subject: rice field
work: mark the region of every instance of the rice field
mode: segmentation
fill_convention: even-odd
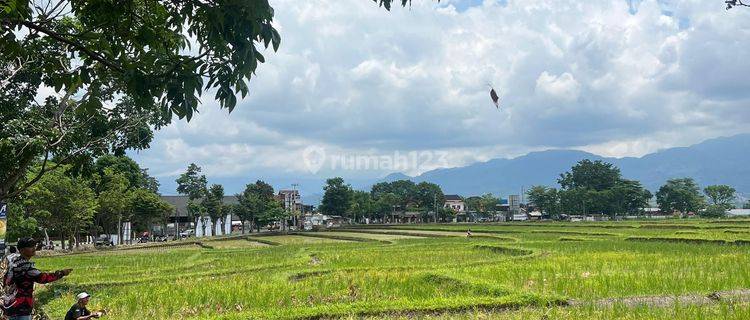
[[[652,297],[661,299],[691,296],[702,298],[714,292],[750,289],[750,231],[750,224],[745,220],[728,221],[671,220],[654,222],[460,224],[382,226],[284,235],[267,235],[203,241],[174,247],[156,247],[37,258],[37,266],[42,269],[75,268],[74,272],[64,280],[44,287],[38,293],[38,304],[51,319],[61,319],[80,290],[92,293],[91,307],[108,309],[107,319],[491,319],[747,319],[750,312],[747,298],[688,300],[667,304],[634,303],[633,297]],[[470,227],[473,236],[465,236]]]

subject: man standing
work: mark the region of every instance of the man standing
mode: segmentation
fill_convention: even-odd
[[[45,273],[35,268],[34,263],[30,261],[36,252],[37,242],[32,238],[23,238],[18,241],[17,247],[19,255],[8,268],[4,277],[3,281],[6,288],[6,294],[3,298],[3,306],[4,314],[11,320],[30,320],[34,302],[33,292],[34,290],[34,283],[47,283],[55,281],[71,273],[72,269],[59,270],[52,273]]]
[[[90,297],[89,293],[83,292],[77,295],[77,303],[73,305],[67,313],[64,320],[86,320],[94,318],[98,318],[103,314],[100,312],[91,313],[86,307],[89,301]]]

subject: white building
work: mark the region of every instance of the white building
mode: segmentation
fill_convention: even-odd
[[[457,212],[464,212],[465,210],[465,204],[462,198],[458,195],[445,195],[445,201],[444,208],[448,209],[452,209]]]
[[[729,216],[734,216],[732,217],[743,216],[750,216],[750,209],[732,209],[727,212],[728,217]]]

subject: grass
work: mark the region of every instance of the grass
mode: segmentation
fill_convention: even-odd
[[[405,239],[417,239],[422,237],[404,235],[382,234],[378,234],[358,232],[344,232],[339,231],[335,232],[316,232],[315,234],[327,235],[334,236],[343,236],[357,238],[369,239],[381,241],[387,241]]]
[[[740,319],[750,311],[748,305],[724,303],[700,306],[676,306],[669,308],[614,306],[560,306],[570,298],[585,304],[603,299],[650,295],[708,294],[715,291],[750,288],[750,246],[716,245],[716,241],[731,242],[750,240],[749,234],[734,231],[740,223],[716,223],[689,220],[645,223],[628,221],[618,228],[615,222],[593,223],[536,223],[481,225],[412,225],[293,235],[255,236],[203,241],[198,245],[145,248],[37,258],[38,267],[49,270],[70,267],[75,269],[72,276],[39,290],[39,303],[52,319],[61,319],[78,291],[93,293],[92,307],[109,309],[108,319],[279,319],[356,318],[496,319]],[[466,238],[466,230],[470,227],[474,236]],[[686,224],[691,228],[674,228]]]

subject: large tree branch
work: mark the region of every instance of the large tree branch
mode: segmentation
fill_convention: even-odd
[[[9,198],[13,198],[19,195],[26,190],[32,185],[37,182],[44,176],[42,175],[52,170],[45,170],[49,157],[49,150],[45,151],[45,156],[43,160],[41,168],[34,178],[26,183],[20,188],[10,194]],[[26,172],[26,170],[18,170],[22,174]],[[53,168],[55,169],[60,165],[57,165]]]
[[[3,188],[0,192],[0,200],[11,199],[19,196],[34,184],[38,182],[46,173],[53,171],[66,164],[71,159],[89,150],[98,145],[102,144],[111,139],[121,132],[135,127],[145,120],[144,118],[138,118],[133,121],[129,121],[112,130],[106,135],[90,141],[79,147],[70,151],[62,158],[55,161],[54,165],[47,167],[52,146],[47,146],[41,168],[32,179],[26,182],[20,187],[12,191],[10,190],[11,186],[15,185],[22,176],[26,174],[28,168],[34,158],[33,156],[28,157],[24,162],[20,164],[16,173],[3,183]]]
[[[65,37],[43,26],[30,21],[3,21],[3,24],[19,24],[28,28],[42,33],[58,41],[66,44],[85,54],[93,59],[114,70],[122,73],[125,70],[119,65],[87,47],[79,42]]]
[[[17,67],[13,68],[11,67],[9,71],[8,70],[8,75],[3,78],[5,79],[0,79],[0,91],[2,90],[11,83],[12,79],[24,68],[24,65],[29,61],[22,61],[19,57],[17,60]]]

